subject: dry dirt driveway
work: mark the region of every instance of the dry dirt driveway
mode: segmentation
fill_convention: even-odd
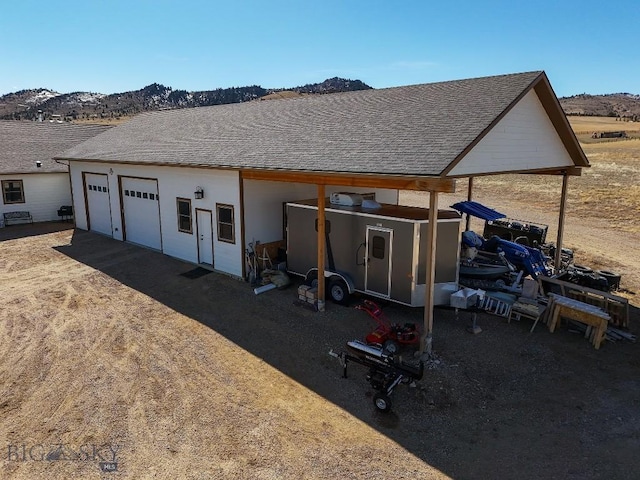
[[[192,280],[181,275],[194,267],[152,251],[55,224],[0,229],[0,439],[3,451],[0,477],[15,479],[127,478],[372,479],[394,478],[519,479],[633,479],[640,469],[640,361],[637,344],[606,344],[599,351],[565,327],[552,335],[541,325],[529,336],[529,321],[507,323],[500,316],[480,316],[481,334],[467,333],[468,316],[445,309],[436,312],[434,347],[437,356],[414,389],[403,385],[394,392],[392,413],[384,415],[374,409],[364,367],[353,365],[344,380],[338,361],[328,355],[330,349],[341,350],[348,339],[361,338],[375,326],[363,311],[330,305],[326,313],[315,313],[294,304],[296,287],[255,295],[246,283],[213,273]],[[422,322],[422,310],[390,305],[384,311],[394,322]],[[637,334],[638,310],[633,309],[632,330]]]

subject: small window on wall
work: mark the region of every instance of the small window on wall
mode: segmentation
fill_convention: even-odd
[[[178,231],[186,233],[192,233],[192,226],[191,203],[191,199],[177,198]]]
[[[6,204],[25,203],[23,184],[22,180],[2,180],[2,188],[3,202]]]
[[[231,205],[217,204],[217,224],[218,240],[231,243],[235,243],[234,214],[234,207]]]
[[[374,258],[379,259],[385,259],[385,241],[384,237],[378,236],[373,236],[372,243],[371,253]]]

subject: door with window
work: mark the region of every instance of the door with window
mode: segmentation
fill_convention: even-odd
[[[391,261],[393,234],[393,230],[387,228],[371,226],[367,226],[366,235],[366,247],[367,255],[365,281],[365,291],[378,296],[389,298],[391,286]]]
[[[196,209],[197,237],[198,235],[198,263],[213,267],[213,230],[212,211],[210,210]]]
[[[110,194],[108,182],[108,176],[104,174],[84,173],[85,190],[87,209],[87,219],[89,230],[95,232],[113,237],[111,208],[110,203]]]
[[[120,180],[124,227],[124,239],[129,242],[149,247],[158,250],[162,250],[162,242],[159,206],[158,183],[157,179],[139,178],[122,176]]]

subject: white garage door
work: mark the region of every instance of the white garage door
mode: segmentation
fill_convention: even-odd
[[[113,235],[110,202],[110,195],[108,185],[108,178],[106,174],[99,174],[85,173],[85,188],[88,210],[87,210],[89,230],[99,233],[111,236]]]
[[[156,249],[162,250],[158,191],[157,180],[126,177],[122,177],[121,181],[124,215],[124,222],[125,240],[134,243]]]

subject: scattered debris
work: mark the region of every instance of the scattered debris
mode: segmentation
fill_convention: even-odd
[[[288,275],[283,271],[267,269],[262,271],[260,275],[262,280],[261,281],[262,285],[253,289],[256,295],[278,288],[281,289],[290,285],[291,281]]]
[[[615,343],[617,341],[627,341],[632,343],[636,342],[637,338],[636,336],[628,332],[609,326],[605,332],[605,340]],[[577,332],[585,335],[589,333],[588,331],[589,327],[585,324],[569,320],[570,327]]]

